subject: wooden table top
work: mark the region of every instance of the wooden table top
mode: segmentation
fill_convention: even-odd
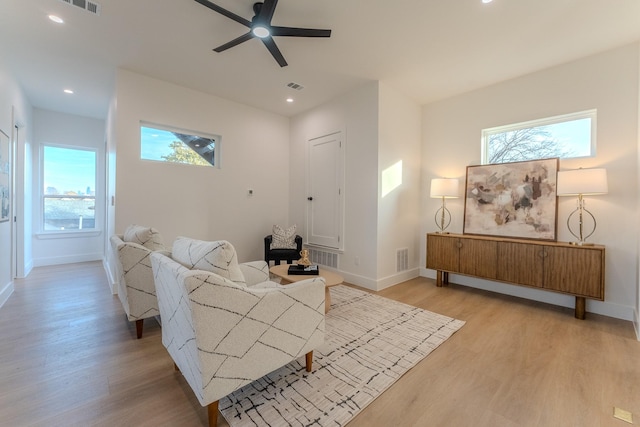
[[[289,264],[282,264],[280,265],[276,265],[270,268],[270,272],[288,282],[295,282],[320,276],[324,278],[326,287],[336,286],[344,282],[344,278],[338,274],[326,269],[320,268],[319,266],[319,275],[287,275]]]

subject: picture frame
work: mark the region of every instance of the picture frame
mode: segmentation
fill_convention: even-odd
[[[557,241],[557,175],[559,164],[558,157],[538,160],[471,166],[467,166],[466,177],[463,234],[469,234],[554,241]]]
[[[9,136],[4,131],[0,130],[0,222],[9,221],[11,212],[11,162],[10,143]]]

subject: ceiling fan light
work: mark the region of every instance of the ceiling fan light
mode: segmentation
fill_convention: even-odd
[[[252,32],[256,37],[263,38],[267,37],[271,34],[270,33],[269,29],[263,26],[258,25],[252,28]]]

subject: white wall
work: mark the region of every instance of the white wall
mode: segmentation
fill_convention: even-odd
[[[345,132],[345,204],[344,251],[339,254],[338,267],[347,282],[373,289],[377,289],[377,235],[378,141],[378,82],[373,82],[365,85],[340,97],[291,119],[291,138],[290,151],[291,155],[290,210],[291,223],[295,223],[303,236],[306,231],[307,187],[306,161],[307,143],[309,139],[341,130]],[[356,257],[360,258],[357,266],[355,262]]]
[[[288,118],[123,70],[117,70],[116,95],[112,108],[114,122],[108,126],[114,132],[109,135],[110,154],[115,147],[116,176],[115,189],[109,188],[108,193],[115,196],[115,232],[122,233],[128,225],[133,223],[157,227],[168,246],[178,235],[207,240],[227,239],[235,246],[240,262],[265,258],[263,237],[271,233],[273,224],[288,224],[289,186],[289,122]],[[220,168],[216,168],[140,160],[140,120],[184,129],[221,135]],[[254,190],[254,196],[248,196],[248,187]]]
[[[294,117],[291,122],[291,219],[299,226],[307,227],[307,185],[306,164],[309,139],[340,130],[345,132],[346,149],[345,170],[345,207],[344,250],[339,252],[338,268],[347,281],[376,291],[419,275],[419,239],[420,224],[418,217],[420,202],[420,131],[421,111],[419,105],[381,82],[372,82],[316,108]],[[402,160],[402,184],[383,198],[381,192],[383,171]],[[409,270],[396,273],[396,250],[400,248],[409,248]]]
[[[421,108],[418,104],[381,82],[379,86],[379,136],[378,159],[378,178],[379,182],[378,197],[377,252],[378,263],[377,268],[378,290],[418,276],[419,275],[420,231],[421,158]],[[393,190],[385,189],[386,195],[382,193],[382,183],[383,175],[389,168],[393,168],[400,161],[402,166],[401,180]],[[409,255],[408,270],[397,272],[397,249],[407,248]]]
[[[34,131],[33,158],[33,189],[31,193],[33,206],[33,252],[34,266],[39,266],[98,260],[102,260],[104,256],[104,241],[105,237],[104,222],[105,188],[105,121],[97,119],[84,117],[35,108],[33,116]],[[42,144],[51,144],[72,147],[95,148],[97,155],[95,213],[96,230],[77,233],[43,232],[42,215],[39,189],[41,185],[40,168]]]
[[[638,268],[636,276],[637,291],[637,296],[635,309],[634,326],[638,340],[640,340],[640,234],[639,232],[637,237],[638,247],[638,253],[639,257],[638,264]],[[637,169],[640,169],[640,84],[638,86],[638,114],[637,143],[638,143]],[[640,195],[637,200],[637,214],[636,223],[640,225]],[[638,183],[638,187],[640,190],[640,172],[637,172]],[[640,64],[638,67],[638,81],[640,82]],[[640,42],[637,46],[639,51],[638,56],[640,59]]]
[[[637,43],[515,79],[423,107],[423,187],[427,188],[431,178],[444,176],[460,178],[463,186],[467,165],[479,164],[481,155],[480,136],[481,129],[596,108],[598,112],[597,123],[597,155],[591,158],[560,161],[560,170],[582,167],[604,167],[608,170],[609,191],[607,195],[589,198],[586,203],[598,220],[598,228],[590,240],[607,246],[605,302],[587,300],[587,310],[631,321],[638,296],[637,272],[638,268],[638,120],[638,65],[639,51]],[[572,297],[463,277],[452,277],[451,281],[571,307],[575,304]],[[567,216],[574,209],[575,199],[559,198],[558,219],[558,241],[573,240],[565,225]],[[428,220],[439,206],[437,200],[431,199],[423,191],[422,202],[424,222],[422,236],[424,248],[425,232],[435,231],[435,224]],[[451,231],[462,232],[464,199],[458,199],[448,204],[453,216]],[[422,274],[434,277],[434,272],[425,270]]]
[[[12,216],[19,216],[14,232],[21,236],[30,233],[30,226],[25,224],[25,219],[29,220],[29,215],[24,213],[25,201],[24,194],[25,184],[24,180],[25,170],[23,160],[30,143],[32,107],[14,76],[0,64],[0,127],[10,138],[14,147],[17,160],[13,165],[15,174],[15,188],[16,202],[12,207]],[[16,261],[12,252],[12,221],[0,222],[0,306],[6,301],[13,291],[12,263],[20,264],[15,272],[18,277],[24,276],[24,265],[31,260],[31,249],[29,245],[20,245]],[[18,133],[19,141],[16,140],[15,124],[21,127]],[[16,240],[22,242],[22,236]]]

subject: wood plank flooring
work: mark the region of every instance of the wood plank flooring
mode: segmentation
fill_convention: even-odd
[[[631,323],[588,313],[585,321],[574,319],[572,310],[454,285],[437,289],[432,279],[418,278],[379,292],[383,296],[466,321],[465,326],[407,374],[349,423],[349,427],[380,426],[630,426],[612,417],[614,405],[633,412],[635,424],[640,424],[640,343],[636,340]],[[101,262],[37,268],[25,279],[16,281],[16,291],[0,310],[0,426],[207,426],[206,409],[201,407],[181,375],[174,371],[172,361],[162,345],[160,328],[154,320],[146,320],[143,339],[135,340],[135,325],[128,322],[117,297],[111,294]],[[219,425],[228,426],[221,415]]]

